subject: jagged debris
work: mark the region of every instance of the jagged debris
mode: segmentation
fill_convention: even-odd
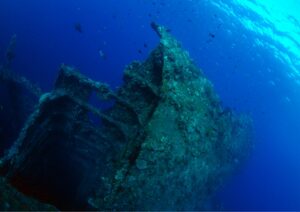
[[[13,35],[11,39],[5,55],[6,57],[4,62],[2,66],[0,66],[0,102],[1,106],[0,115],[0,156],[3,156],[4,151],[8,149],[16,139],[20,130],[24,124],[29,114],[32,113],[35,104],[42,93],[41,89],[36,85],[30,82],[29,80],[13,71],[12,70],[12,62],[15,57],[16,35]]]

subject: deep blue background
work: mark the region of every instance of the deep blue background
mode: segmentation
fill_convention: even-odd
[[[300,140],[300,112],[299,89],[286,74],[289,70],[288,65],[276,59],[270,49],[252,45],[258,34],[245,29],[238,20],[230,18],[210,4],[210,1],[168,0],[50,0],[0,0],[0,52],[2,61],[11,36],[16,32],[17,38],[16,59],[13,66],[14,70],[40,85],[44,91],[50,90],[58,72],[60,64],[65,63],[79,68],[81,72],[94,79],[104,81],[116,88],[122,81],[122,74],[124,67],[134,60],[143,60],[157,44],[158,38],[149,26],[150,22],[154,21],[167,26],[189,52],[196,63],[213,83],[225,106],[229,106],[240,112],[247,112],[253,117],[255,134],[255,148],[251,157],[245,165],[220,192],[219,196],[223,208],[229,210],[243,210],[300,209],[300,168],[299,164]],[[75,32],[74,23],[80,23],[84,33]],[[99,56],[99,49],[107,55],[105,60]],[[261,21],[256,15],[249,12],[249,17]],[[209,33],[213,33],[216,38],[210,38]]]

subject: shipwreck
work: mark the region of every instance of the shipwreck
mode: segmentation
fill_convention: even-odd
[[[62,64],[53,91],[46,93],[34,88],[25,80],[21,80],[21,85],[25,82],[25,87],[39,98],[34,109],[23,124],[16,139],[1,159],[0,197],[4,200],[0,204],[0,208],[4,210],[32,209],[39,210],[197,210],[210,209],[207,203],[217,189],[245,160],[249,154],[251,147],[252,124],[250,118],[223,107],[211,83],[195,65],[188,54],[166,28],[153,23],[151,25],[160,38],[160,42],[145,62],[134,62],[128,66],[124,72],[124,81],[118,90],[112,91],[106,84],[84,77],[78,70]],[[89,103],[91,96],[96,93],[99,100],[111,103],[111,107],[104,109],[96,107]],[[18,77],[5,74],[2,81],[12,80],[19,84]],[[97,123],[90,119],[99,119]]]

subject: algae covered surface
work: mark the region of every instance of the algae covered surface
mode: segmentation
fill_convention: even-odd
[[[248,116],[238,114],[227,108],[223,108],[212,84],[195,65],[188,54],[166,28],[153,23],[150,25],[160,38],[160,42],[145,62],[134,62],[125,68],[123,85],[116,91],[112,91],[108,85],[95,81],[84,76],[77,70],[66,65],[62,65],[53,91],[42,95],[34,111],[27,120],[14,144],[4,157],[1,172],[8,182],[26,195],[53,205],[61,210],[198,210],[218,209],[207,203],[228,176],[243,164],[251,150],[252,123]],[[97,108],[88,102],[93,92],[103,101],[113,101],[112,106],[106,109]],[[90,118],[91,114],[101,122],[96,124]],[[5,200],[9,203],[9,199],[15,197],[9,193]]]
[[[251,120],[245,116],[237,116],[232,111],[222,109],[217,96],[213,90],[212,85],[194,65],[186,52],[181,49],[180,45],[168,32],[165,28],[153,24],[152,26],[161,38],[158,48],[154,50],[147,61],[143,63],[132,64],[125,72],[125,76],[132,77],[122,92],[130,93],[131,88],[135,86],[130,84],[138,82],[147,84],[146,88],[158,91],[158,99],[150,118],[145,122],[142,130],[143,136],[130,142],[122,160],[116,168],[114,177],[107,186],[111,187],[111,191],[107,194],[101,194],[96,200],[99,208],[118,209],[126,208],[132,210],[195,210],[204,209],[205,203],[227,175],[233,171],[248,154],[250,146],[250,137]],[[143,84],[134,90],[143,94]],[[134,161],[128,160],[133,153],[136,154]]]

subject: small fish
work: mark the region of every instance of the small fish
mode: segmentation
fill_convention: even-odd
[[[215,34],[211,33],[209,33],[209,37],[214,38],[215,38]]]
[[[286,96],[285,99],[285,101],[289,103],[290,101],[291,103],[291,99],[290,98]]]
[[[4,108],[3,105],[0,105],[0,110],[1,112]]]
[[[77,32],[82,33],[83,33],[82,27],[80,23],[75,23],[74,26],[74,28]]]
[[[172,32],[171,29],[167,28],[166,31],[167,32],[169,33]]]
[[[150,24],[153,30],[154,29],[156,31],[158,31],[159,26],[154,22],[152,21]]]
[[[140,54],[142,54],[142,50],[139,49],[138,52]]]
[[[207,43],[211,43],[215,37],[215,34],[211,33],[208,34],[209,37],[206,42]]]
[[[105,60],[106,58],[106,54],[100,49],[98,52],[101,59]]]
[[[276,83],[272,80],[271,79],[268,83],[270,84],[268,85],[275,86],[276,86]]]
[[[147,48],[148,46],[148,44],[146,43],[144,43],[144,48]]]

